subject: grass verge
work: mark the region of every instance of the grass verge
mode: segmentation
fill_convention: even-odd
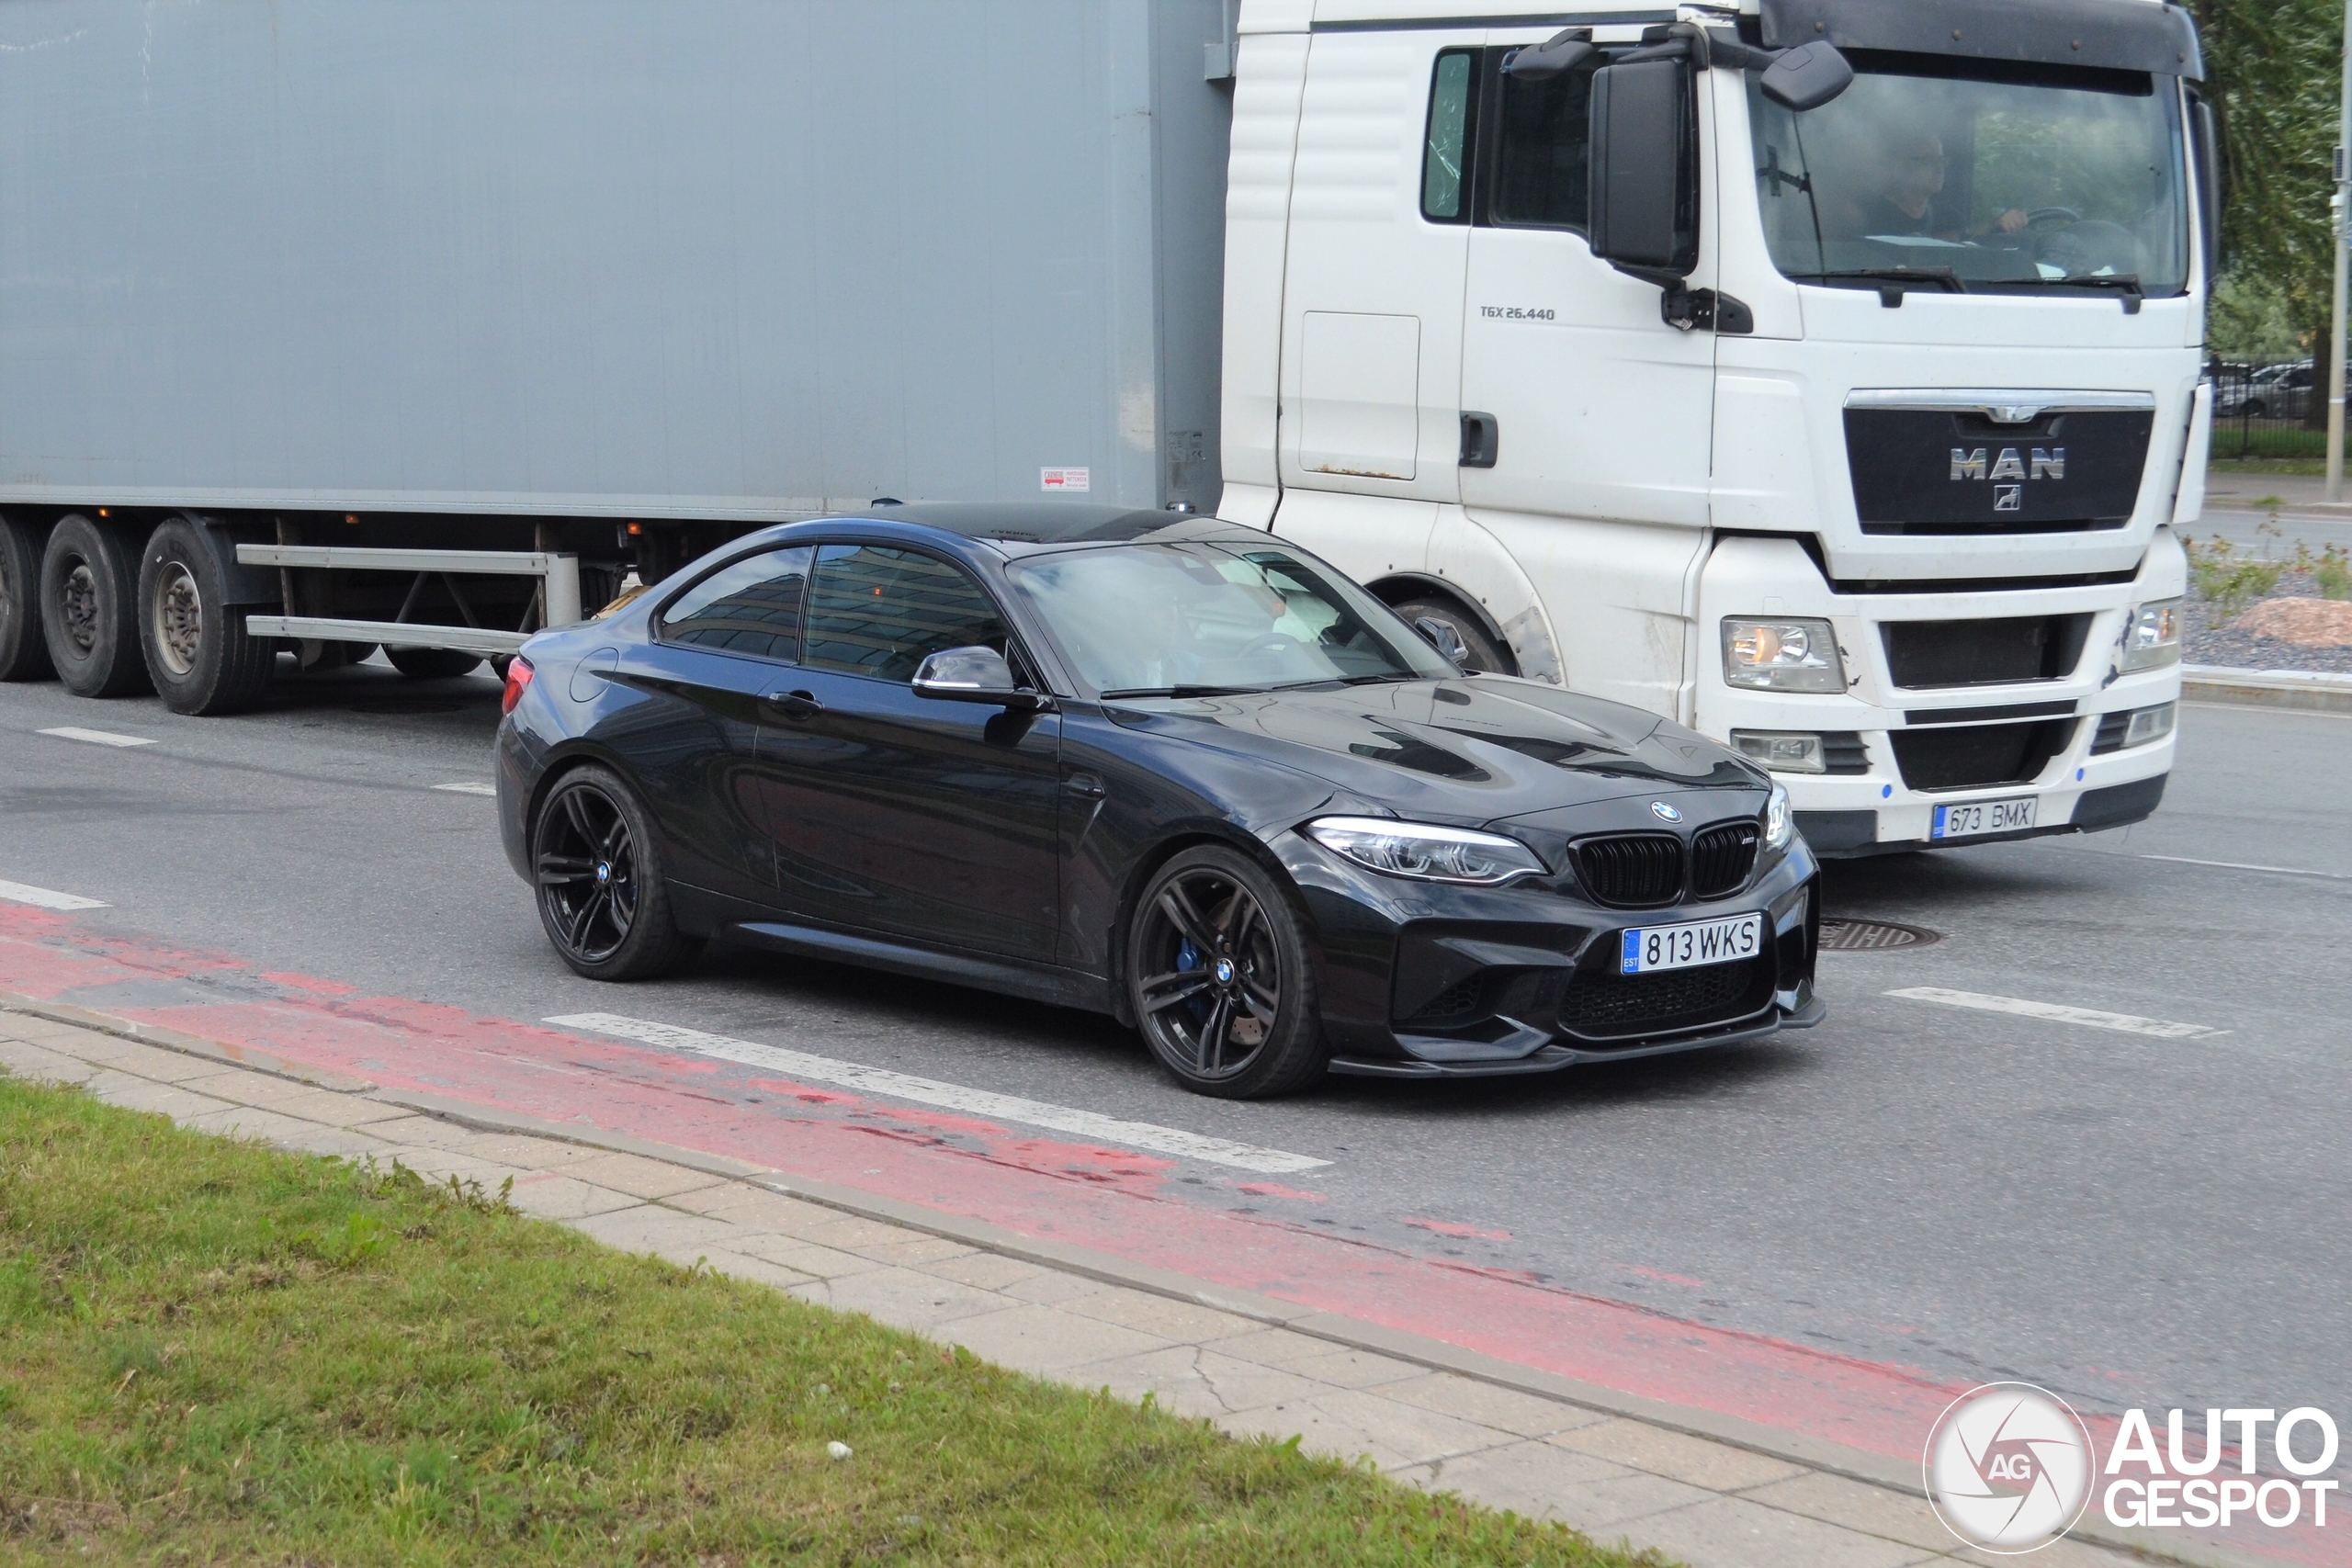
[[[79,1094],[0,1078],[0,1562],[753,1563],[1568,1564],[1611,1568],[1645,1562],[1567,1530],[1396,1486],[1367,1469],[1309,1457],[1289,1445],[1227,1439],[1204,1423],[1034,1380],[765,1289],[608,1250],[564,1228],[514,1215],[499,1196],[190,1133]]]

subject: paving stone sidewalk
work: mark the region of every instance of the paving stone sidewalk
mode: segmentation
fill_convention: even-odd
[[[362,1086],[311,1073],[310,1082],[19,1012],[0,1011],[0,1072],[81,1086],[107,1104],[167,1115],[185,1126],[319,1154],[401,1163],[430,1180],[478,1180],[492,1190],[511,1176],[513,1204],[620,1248],[712,1269],[925,1336],[1040,1377],[1158,1403],[1238,1435],[1301,1436],[1307,1450],[1371,1459],[1396,1480],[1573,1526],[1601,1540],[1625,1540],[1700,1568],[1893,1568],[1914,1563],[2004,1561],[1961,1550],[1918,1497],[1758,1452],[1427,1366],[789,1196],[763,1186],[760,1168],[678,1151],[676,1160],[464,1124]],[[2121,1554],[2070,1539],[2036,1554],[2037,1568],[2116,1568]]]

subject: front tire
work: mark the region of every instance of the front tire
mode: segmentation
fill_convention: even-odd
[[[42,630],[40,587],[43,556],[41,533],[15,518],[0,517],[0,682],[47,680],[54,673]]]
[[[565,774],[540,803],[531,832],[531,861],[539,913],[548,936],[565,964],[584,977],[611,981],[642,980],[673,972],[693,958],[702,944],[680,931],[675,923],[650,819],[632,790],[610,769],[592,764]]]
[[[1467,656],[1465,667],[1477,672],[1513,674],[1515,666],[1507,649],[1500,646],[1477,618],[1442,598],[1415,599],[1395,606],[1396,613],[1409,625],[1420,619],[1431,619],[1450,626],[1460,638]]]
[[[175,518],[159,525],[149,540],[138,573],[138,623],[144,669],[165,706],[183,715],[211,716],[246,711],[260,704],[275,666],[275,643],[245,635],[243,615],[228,604],[217,560],[192,523]]]
[[[1312,961],[1300,915],[1276,879],[1249,857],[1221,846],[1204,846],[1178,853],[1152,878],[1130,925],[1125,973],[1127,1000],[1153,1055],[1184,1088],[1219,1098],[1261,1098],[1293,1091],[1323,1073],[1329,1058],[1321,1035]]]
[[[44,642],[61,681],[74,694],[87,697],[114,697],[136,694],[148,686],[137,613],[137,574],[119,532],[75,513],[61,518],[52,529],[43,553],[40,594]]]

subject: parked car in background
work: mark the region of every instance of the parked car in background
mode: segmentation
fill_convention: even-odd
[[[2301,419],[2308,412],[2316,370],[2311,360],[2262,367],[2238,384],[2216,383],[2216,409],[2221,417]]]

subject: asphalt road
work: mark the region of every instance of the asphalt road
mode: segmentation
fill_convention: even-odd
[[[498,688],[485,677],[418,684],[375,666],[278,686],[268,711],[235,719],[183,720],[149,699],[86,703],[51,684],[0,686],[0,878],[106,901],[80,922],[238,954],[258,965],[519,1020],[606,1010],[1327,1159],[1301,1221],[1673,1314],[1962,1382],[2022,1375],[2091,1406],[2352,1406],[2352,1239],[2345,1127],[2352,1040],[2352,717],[2198,706],[2185,711],[2180,764],[2161,814],[2126,832],[1833,866],[1829,911],[1925,926],[1941,940],[1900,953],[1825,958],[1826,1026],[1760,1045],[1477,1087],[1336,1080],[1281,1103],[1236,1105],[1186,1096],[1152,1068],[1138,1041],[1103,1020],[815,964],[717,953],[687,978],[627,989],[577,980],[554,959],[496,842],[489,799],[435,786],[486,783]],[[2217,1032],[2174,1039],[1887,995],[1928,987],[2194,1024]],[[154,742],[125,749],[39,733],[79,725]],[[1284,1201],[1210,1184],[1203,1200],[1245,1208]]]

